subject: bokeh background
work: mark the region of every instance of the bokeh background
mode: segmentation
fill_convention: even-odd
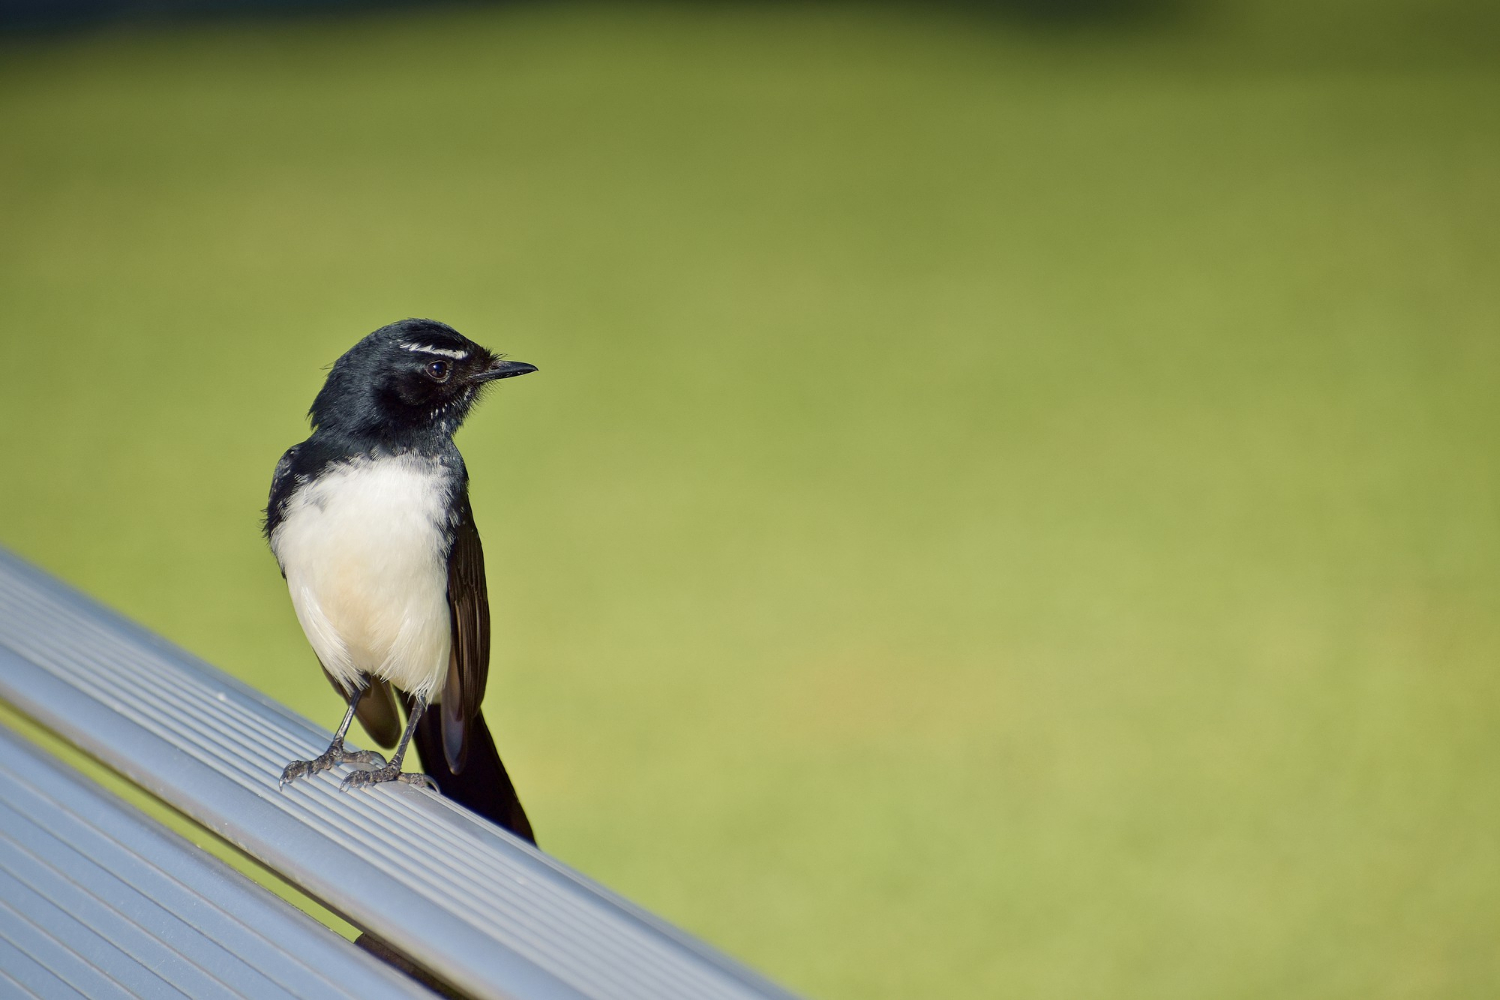
[[[52,21],[13,1],[0,65],[0,542],[316,719],[338,719],[257,527],[271,473],[332,361],[365,332],[402,316],[434,316],[542,371],[497,389],[463,431],[499,635],[486,710],[545,849],[799,990],[819,998],[1495,997],[1500,991],[1500,468],[1500,6],[1462,0],[1006,4],[544,3],[184,15],[188,3]]]

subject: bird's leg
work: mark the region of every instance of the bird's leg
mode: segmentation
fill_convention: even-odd
[[[401,769],[404,756],[417,724],[427,706],[426,700],[417,699],[411,707],[405,729],[398,745],[389,763],[381,767],[353,772],[344,779],[340,790],[368,786],[390,781],[400,781],[437,791],[436,783],[427,775],[419,773],[403,773]]]
[[[384,758],[375,751],[349,751],[344,746],[344,741],[356,712],[356,708],[369,684],[363,682],[350,696],[346,713],[328,748],[322,755],[309,761],[295,760],[288,764],[281,775],[280,782],[282,786],[299,777],[312,775],[331,768],[340,763],[361,763],[379,767],[385,764]]]

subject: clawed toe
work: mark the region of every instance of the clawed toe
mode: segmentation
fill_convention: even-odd
[[[400,776],[400,769],[387,765],[369,770],[357,770],[346,776],[341,784],[341,791],[347,791],[353,788],[367,787],[379,783],[395,780]]]
[[[341,758],[340,763],[360,764],[378,768],[385,767],[387,762],[382,754],[374,751],[366,750],[362,751],[345,751]]]
[[[414,772],[404,772],[398,777],[399,781],[437,793],[439,789],[435,781],[426,774]]]
[[[283,786],[299,777],[316,773],[316,761],[294,760],[284,768],[279,780],[279,786]]]
[[[388,764],[374,769],[354,772],[347,776],[341,784],[341,791],[347,791],[354,788],[370,787],[382,783],[397,781],[437,791],[437,786],[428,775],[417,773],[403,773],[397,765]]]

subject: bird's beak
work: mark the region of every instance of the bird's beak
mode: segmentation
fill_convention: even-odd
[[[475,382],[485,382],[518,376],[537,371],[535,366],[522,362],[498,360],[487,369],[471,376],[471,380]]]

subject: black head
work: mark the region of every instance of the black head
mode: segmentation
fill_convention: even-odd
[[[381,328],[365,337],[335,362],[323,387],[313,402],[310,415],[314,429],[396,444],[437,436],[450,437],[458,428],[484,388],[496,380],[536,371],[535,366],[501,359],[448,326],[432,320],[409,319]]]

